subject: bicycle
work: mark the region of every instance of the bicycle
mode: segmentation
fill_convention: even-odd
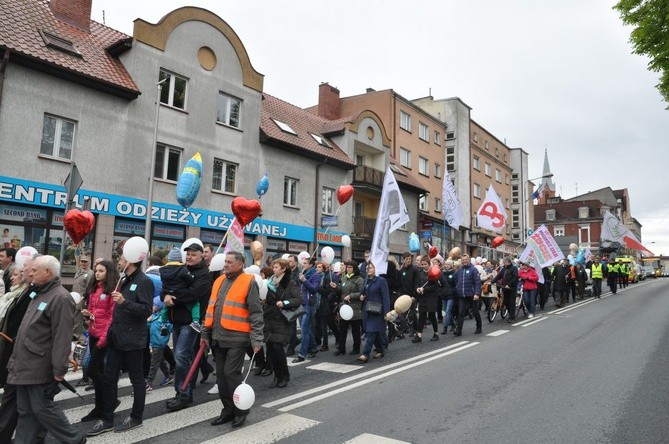
[[[517,292],[516,301],[516,315],[519,315],[521,310],[525,316],[527,316],[528,310],[523,297],[523,292],[522,288],[519,288]]]
[[[504,319],[508,316],[508,309],[504,305],[503,296],[500,290],[496,298],[494,298],[491,304],[488,312],[487,317],[491,324],[496,318],[498,314]]]

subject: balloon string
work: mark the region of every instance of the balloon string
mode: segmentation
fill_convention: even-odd
[[[256,353],[254,350],[249,366],[249,370],[248,368],[247,374],[244,379],[242,383],[245,384],[248,377],[250,373],[253,363],[254,359],[256,355]]]
[[[123,270],[120,275],[119,279],[115,288],[114,292],[118,292],[120,287],[121,282],[126,275],[125,274],[126,269],[127,269],[128,264],[126,261],[126,264]]]

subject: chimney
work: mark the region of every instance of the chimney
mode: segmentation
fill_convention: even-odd
[[[76,27],[86,31],[90,31],[90,27],[92,4],[92,0],[50,0],[50,5],[51,11],[57,19]]]
[[[319,90],[318,113],[319,116],[330,120],[334,120],[340,118],[340,99],[339,95],[340,91],[336,88],[331,86],[326,82],[319,84]]]

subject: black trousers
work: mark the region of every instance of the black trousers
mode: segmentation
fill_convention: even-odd
[[[102,418],[105,422],[113,422],[118,394],[118,381],[121,368],[127,368],[130,380],[132,384],[134,397],[132,410],[130,416],[135,419],[142,421],[145,404],[146,390],[144,375],[144,349],[126,351],[118,350],[111,343],[108,347],[106,364],[104,374],[104,392]]]
[[[84,434],[71,425],[62,410],[54,401],[54,397],[61,389],[54,379],[54,383],[31,385],[24,385],[16,386],[17,408],[19,416],[14,444],[34,444],[38,439],[40,426],[47,429],[57,442],[77,444],[83,440]]]
[[[19,415],[17,409],[17,393],[16,386],[9,384],[5,384],[4,391],[0,407],[0,443],[9,443],[13,435],[17,425]],[[40,423],[38,433],[37,440],[38,444],[44,442],[47,431]]]
[[[99,339],[90,335],[89,339],[90,357],[88,374],[94,385],[95,393],[95,409],[101,412],[103,407],[104,387],[104,370],[107,347],[101,349],[97,347]]]
[[[610,288],[612,293],[615,294],[617,293],[617,285],[618,275],[613,273],[609,273],[608,280],[608,285]]]
[[[341,320],[339,327],[340,334],[338,342],[338,350],[345,351],[346,347],[346,343],[349,324],[351,327],[351,331],[353,339],[353,349],[356,353],[360,353],[361,347],[361,341],[362,320],[353,320],[349,321]]]
[[[244,359],[246,352],[246,347],[226,348],[222,348],[216,343],[212,343],[212,349],[216,366],[216,375],[219,392],[219,397],[223,405],[224,409],[226,415],[233,411],[235,416],[242,416],[248,414],[249,410],[241,410],[236,407],[233,400],[233,394],[235,390],[241,383],[246,375],[242,373],[243,369]]]
[[[601,288],[602,279],[600,278],[593,278],[592,281],[593,291],[593,295],[596,296],[600,296],[602,291]]]
[[[290,376],[287,364],[287,360],[284,349],[284,344],[279,342],[267,342],[266,345],[267,351],[266,356],[268,363],[271,363],[271,368],[273,369],[276,379],[290,381]]]
[[[482,327],[482,322],[479,310],[476,309],[477,305],[476,304],[477,301],[474,301],[472,297],[458,297],[458,308],[460,315],[458,317],[456,331],[461,334],[465,317],[469,308],[472,310],[476,324],[476,328],[478,329]]]
[[[436,313],[432,312],[420,311],[418,319],[417,334],[421,334],[421,336],[427,320],[430,321],[433,328],[434,333],[436,334],[438,333],[437,318]]]
[[[502,288],[504,303],[505,307],[509,310],[509,319],[515,319],[516,297],[516,293],[513,289],[507,288]]]

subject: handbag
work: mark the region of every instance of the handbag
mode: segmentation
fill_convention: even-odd
[[[289,323],[293,322],[296,319],[306,313],[306,311],[303,305],[299,305],[298,307],[292,310],[282,309],[280,309],[280,312]]]
[[[381,302],[373,301],[367,301],[365,307],[365,309],[368,314],[381,315],[383,314],[383,305]]]
[[[489,282],[484,282],[482,286],[482,294],[486,295],[490,293],[491,291],[491,283]]]

